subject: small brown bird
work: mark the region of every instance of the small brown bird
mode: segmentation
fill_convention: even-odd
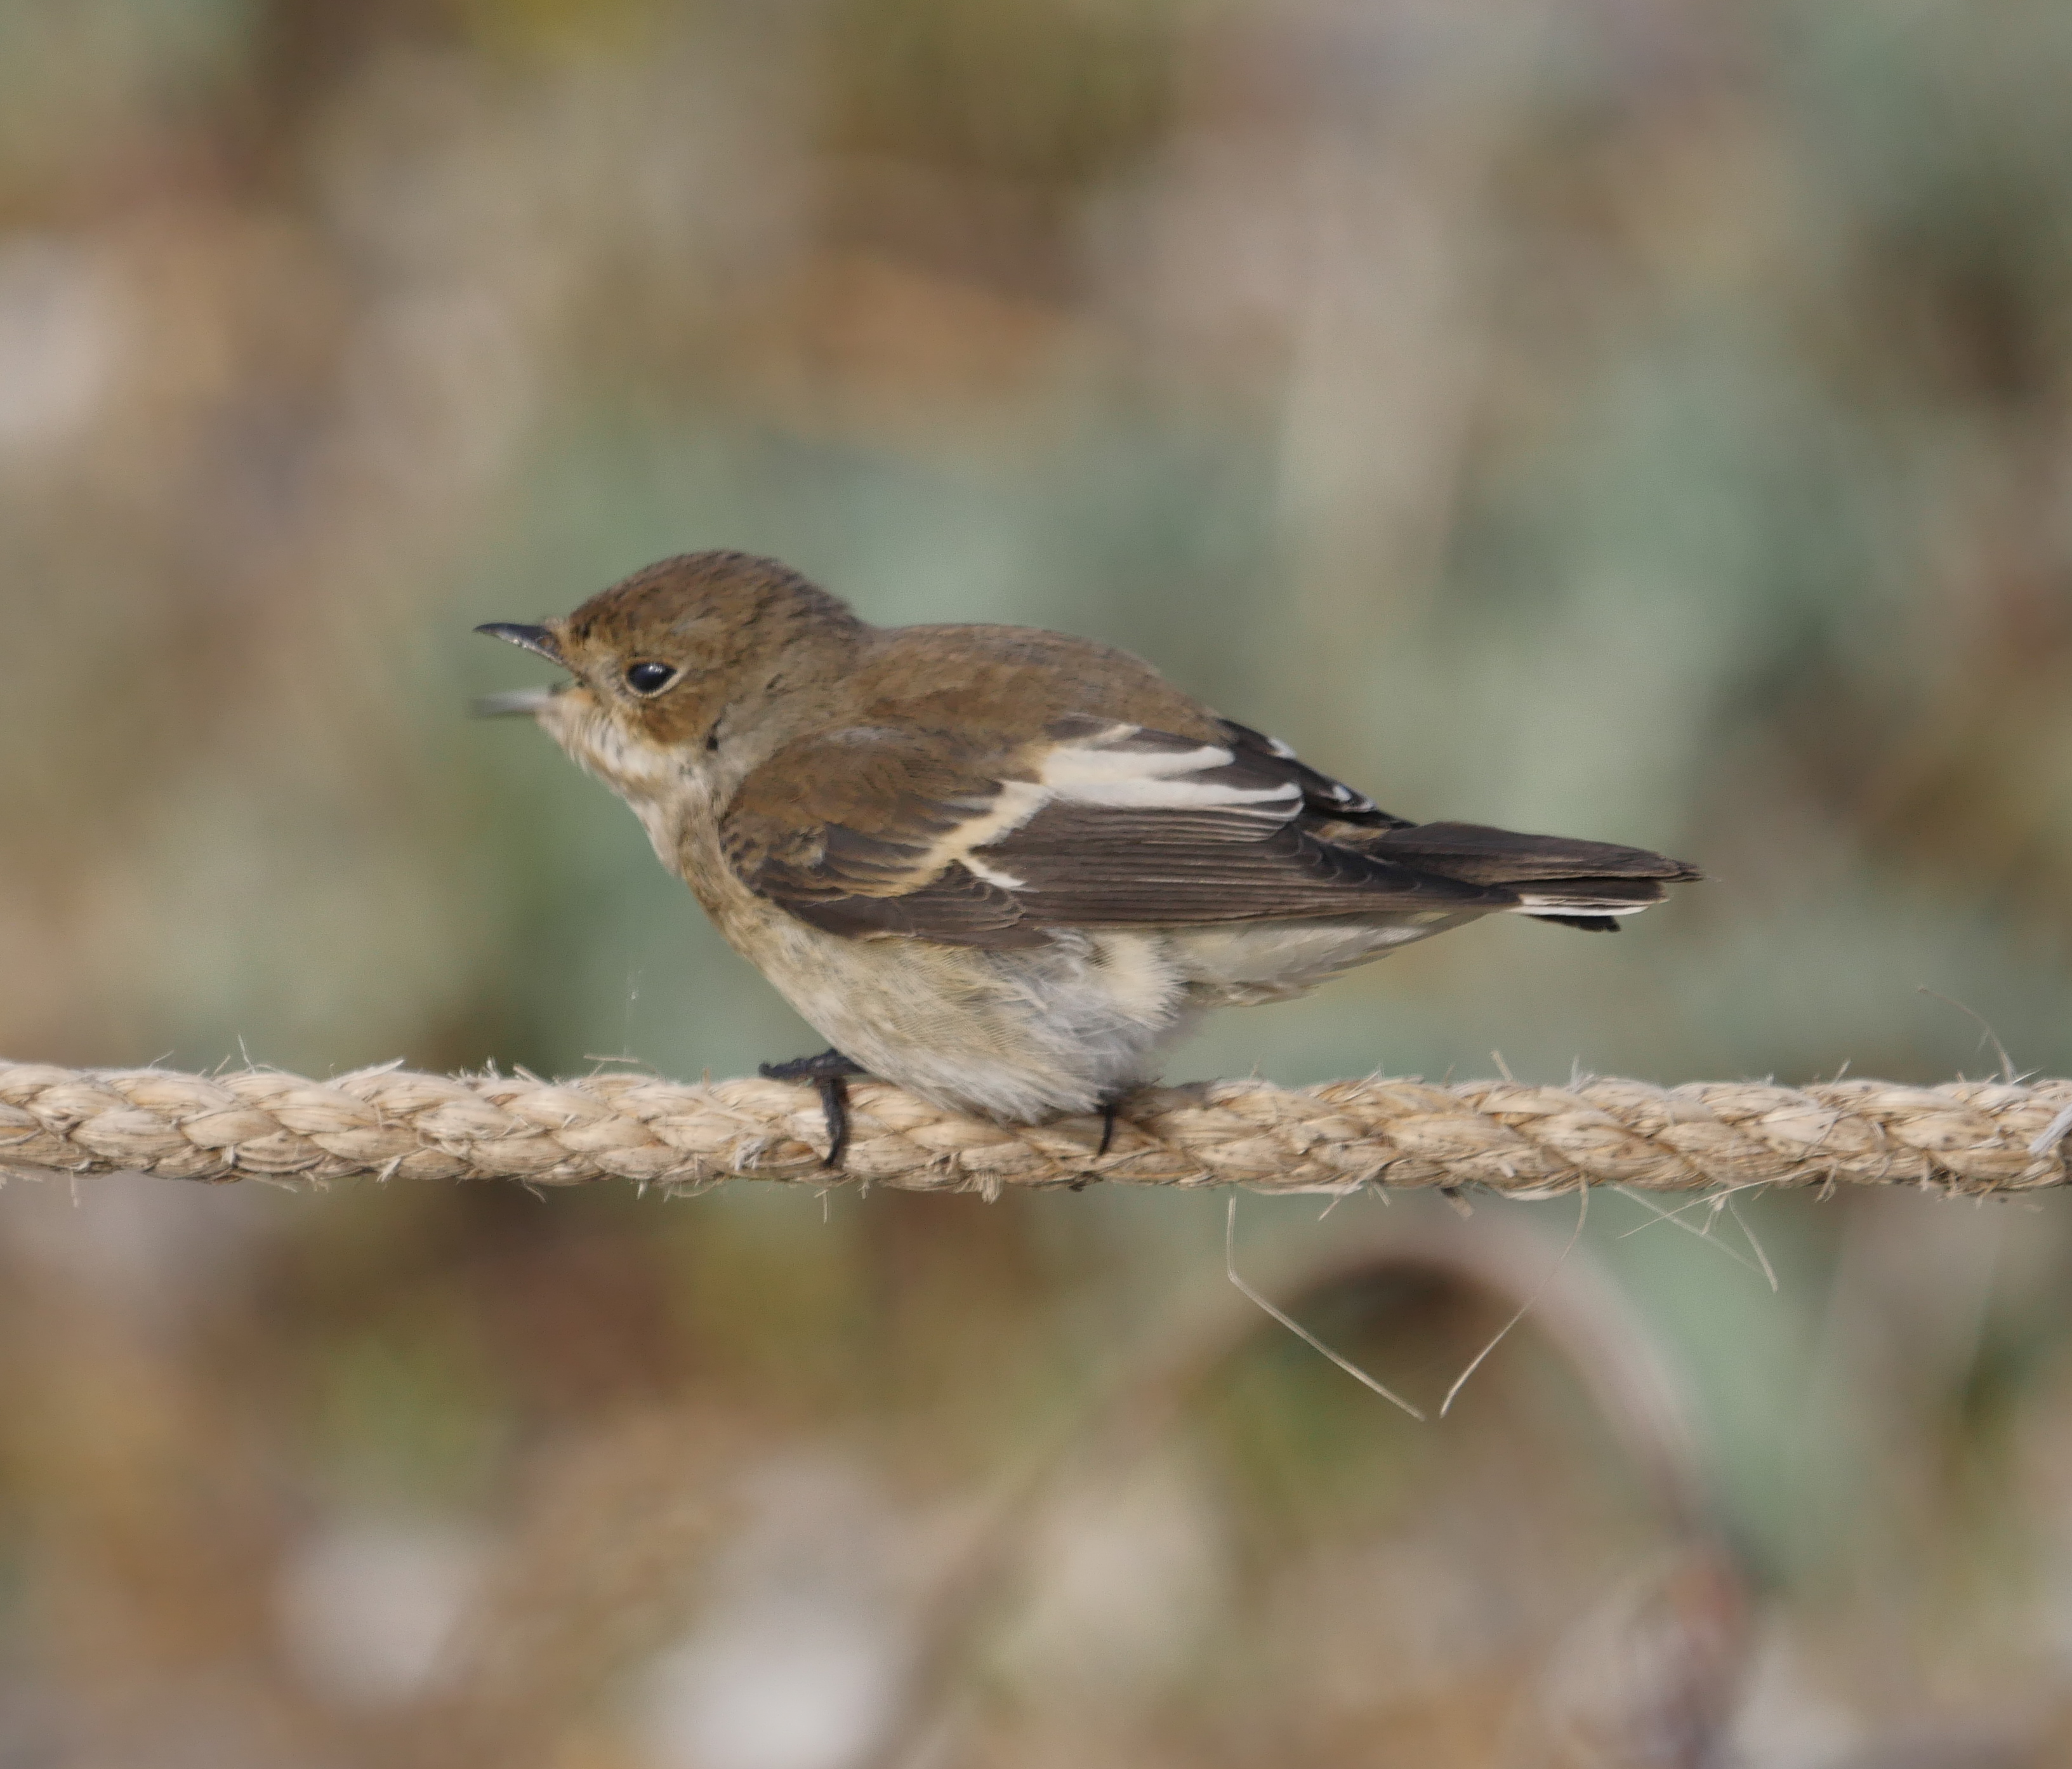
[[[763,1072],[819,1084],[828,1111],[830,1166],[839,1164],[845,1133],[845,1076],[876,1075],[944,1106],[1016,1122],[1103,1111],[1152,1073],[1160,1052],[1207,1008],[1288,998],[1394,948],[1497,911],[1604,931],[1699,874],[1680,862],[1632,848],[1456,823],[1412,824],[1300,761],[1285,745],[1203,707],[1127,652],[1043,630],[977,623],[878,629],[775,560],[709,551],[656,563],[546,624],[480,627],[567,669],[574,681],[483,701],[483,713],[528,714],[635,809],[664,864],[685,880],[723,934],[835,1047]]]

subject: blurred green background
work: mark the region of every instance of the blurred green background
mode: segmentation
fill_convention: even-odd
[[[1712,875],[1610,943],[1519,923],[1425,944],[1299,1003],[1222,1014],[1177,1055],[1169,1076],[1602,1072],[1660,1080],[1975,1074],[2072,1070],[2072,8],[2032,0],[8,0],[0,45],[0,1051],[62,1064],[592,1068],[735,1075],[818,1042],[709,928],[622,808],[528,729],[466,720],[470,698],[541,674],[470,627],[560,612],[654,557],[713,545],[775,553],[882,622],[991,619],[1117,642],[1396,810],[1659,846]],[[1642,1345],[1689,1407],[1737,1594],[1605,1622],[1673,1531],[1622,1486],[1637,1452],[1585,1340],[1523,1327],[1442,1425],[1419,1433],[1270,1327],[1208,1377],[1126,1479],[1083,1482],[1022,1531],[1044,1570],[952,1628],[941,1595],[994,1483],[1077,1420],[1222,1284],[1222,1201],[1183,1195],[932,1199],[735,1188],[694,1201],[345,1187],[317,1198],[113,1181],[10,1186],[0,1209],[0,1765],[432,1763],[640,1769],[835,1769],[868,1762],[908,1701],[944,1763],[2046,1764],[2072,1760],[2072,1245],[2062,1203],[1978,1209],[1920,1197],[1744,1199],[1696,1240],[1607,1197],[1543,1296]],[[1410,1249],[1317,1315],[1376,1370],[1432,1400],[1561,1254],[1572,1207],[1247,1201],[1242,1244],[1297,1290],[1346,1246]],[[1706,1656],[1710,1720],[1550,1718],[1593,1681],[1577,1657]],[[917,1668],[945,1630],[969,1648],[932,1686]]]

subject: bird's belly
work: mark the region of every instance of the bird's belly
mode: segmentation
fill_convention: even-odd
[[[1047,947],[998,952],[902,938],[860,940],[835,936],[796,923],[765,930],[750,956],[800,1013],[841,1051],[870,1072],[949,1108],[1017,1122],[1093,1111],[1118,1091],[1147,1077],[1158,1048],[1178,1031],[1192,1007],[1168,940],[1157,933],[1066,934]]]
[[[1422,911],[1393,917],[1334,918],[1218,924],[1174,934],[1172,944],[1193,998],[1201,1007],[1251,1004],[1291,998],[1359,964],[1479,915],[1478,909],[1462,911]]]
[[[1065,933],[1045,946],[997,952],[901,936],[858,940],[817,929],[750,893],[727,866],[707,819],[697,817],[651,830],[725,936],[832,1046],[870,1072],[948,1108],[1015,1122],[1092,1111],[1119,1090],[1146,1076],[1157,1050],[1192,1011],[1184,981],[1165,937],[1153,932]]]

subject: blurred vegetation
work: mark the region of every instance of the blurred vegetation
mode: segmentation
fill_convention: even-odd
[[[1618,1072],[1652,1078],[1980,1072],[2072,1067],[2072,10],[2048,0],[14,0],[0,31],[0,1050],[68,1064],[643,1064],[689,1076],[806,1051],[812,1036],[709,929],[621,808],[529,732],[462,716],[533,667],[468,628],[559,611],[655,556],[717,545],[778,553],[884,622],[998,619],[1120,642],[1396,808],[1651,844],[1715,876],[1609,943],[1534,926],[1480,927],[1413,949],[1301,1003],[1219,1016],[1173,1075]],[[315,1198],[115,1183],[9,1189],[0,1230],[0,1762],[80,1766],[426,1762],[802,1769],[863,1763],[912,1694],[987,1495],[1142,1363],[1221,1278],[1221,1203],[1181,1196],[958,1199],[730,1191],[696,1201],[353,1189]],[[1735,1199],[1781,1283],[1726,1214],[1699,1240],[1608,1197],[1550,1287],[1474,1267],[1528,1212],[1247,1201],[1240,1256],[1300,1289],[1346,1245],[1452,1235],[1431,1269],[1317,1291],[1318,1329],[1429,1401],[1511,1310],[1540,1298],[1442,1425],[1418,1430],[1262,1321],[1121,1473],[1063,1484],[939,1687],[948,1760],[1020,1764],[1711,1762],[1580,1664],[1669,1643],[1751,1764],[2054,1764],[2072,1752],[2072,1331],[2064,1206],[1976,1211],[1918,1198]],[[1593,1349],[1553,1330],[1562,1308],[1603,1317],[1667,1364],[1746,1590],[1729,1602],[1640,1491]],[[1525,1265],[1551,1269],[1569,1232],[1558,1203]]]

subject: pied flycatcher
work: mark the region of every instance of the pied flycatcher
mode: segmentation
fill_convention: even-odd
[[[977,623],[878,629],[775,560],[709,551],[656,563],[545,624],[480,627],[565,668],[572,681],[485,701],[482,711],[527,715],[631,805],[664,864],[684,880],[726,937],[835,1048],[763,1072],[819,1084],[828,1110],[830,1166],[839,1165],[845,1126],[843,1076],[871,1074],[946,1107],[1015,1122],[1102,1111],[1153,1072],[1160,1051],[1208,1007],[1285,999],[1400,945],[1500,911],[1603,931],[1699,874],[1681,862],[1632,848],[1456,823],[1413,824],[1303,763],[1283,743],[1211,711],[1121,650],[1042,630]]]

